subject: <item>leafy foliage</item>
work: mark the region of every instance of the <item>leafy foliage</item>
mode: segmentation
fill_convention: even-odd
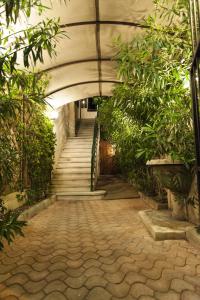
[[[51,180],[51,175],[53,167],[53,162],[55,146],[55,135],[53,132],[53,126],[51,122],[38,108],[34,114],[30,125],[26,132],[25,142],[24,142],[27,164],[28,176],[30,180],[30,185],[28,193],[28,199],[32,200],[36,200],[41,199],[45,197]]]
[[[0,200],[0,251],[3,250],[3,240],[5,240],[10,244],[13,242],[15,235],[19,235],[23,236],[22,227],[26,225],[26,222],[17,220],[18,216],[18,214],[17,213],[10,210],[7,210],[4,205],[2,200]]]
[[[185,85],[189,80],[189,70],[192,53],[192,49],[190,37],[190,31],[188,3],[186,0],[178,0],[173,2],[165,0],[155,0],[155,4],[156,12],[146,18],[145,22],[147,29],[143,36],[136,36],[130,43],[125,43],[119,38],[113,43],[117,52],[116,57],[118,64],[118,76],[123,83],[114,88],[113,95],[109,101],[106,99],[98,100],[99,104],[100,114],[99,118],[107,133],[107,138],[111,140],[116,146],[118,158],[121,167],[129,177],[133,177],[137,185],[142,185],[151,191],[151,183],[149,184],[148,172],[146,168],[146,161],[156,157],[159,158],[169,156],[173,159],[181,160],[187,167],[194,163],[194,144],[192,120],[192,111],[189,87]],[[157,190],[156,182],[153,179],[152,186]]]
[[[0,125],[1,129],[0,134],[0,194],[6,194],[11,191],[20,190],[21,193],[18,198],[25,197],[28,202],[35,201],[45,197],[49,182],[50,183],[53,161],[55,138],[50,121],[44,116],[45,106],[45,91],[48,81],[46,77],[41,73],[35,73],[30,71],[36,66],[37,62],[43,63],[44,59],[44,52],[51,57],[56,55],[56,45],[61,37],[65,37],[66,33],[62,31],[59,23],[59,19],[50,19],[44,20],[33,26],[29,26],[16,32],[16,25],[20,17],[29,17],[32,10],[36,10],[40,15],[45,8],[40,0],[0,0],[0,14],[1,18],[0,41],[1,48],[0,59]],[[0,249],[3,248],[2,240],[6,239],[9,243],[13,241],[15,234],[22,234],[21,228],[26,224],[17,220],[18,215],[12,211],[7,211],[1,201],[0,212]],[[23,71],[19,69],[18,61],[21,57],[25,68]],[[29,67],[29,71],[25,69]]]

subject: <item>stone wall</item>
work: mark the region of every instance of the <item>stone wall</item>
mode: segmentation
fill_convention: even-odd
[[[63,149],[64,144],[65,144],[68,137],[72,137],[75,136],[75,106],[74,102],[73,102],[63,106],[58,109],[57,108],[58,116],[54,121],[54,131],[56,135],[56,140],[57,140],[56,144],[55,155],[55,167]]]

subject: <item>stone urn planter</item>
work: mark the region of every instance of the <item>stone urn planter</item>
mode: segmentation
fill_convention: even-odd
[[[168,207],[172,209],[172,216],[179,220],[185,220],[187,213],[187,204],[186,200],[190,189],[192,180],[192,176],[190,172],[184,165],[181,161],[176,160],[172,160],[169,158],[162,159],[153,159],[147,162],[147,166],[151,167],[154,175],[163,187],[167,190],[168,196]]]

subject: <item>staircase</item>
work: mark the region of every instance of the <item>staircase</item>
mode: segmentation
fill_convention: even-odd
[[[54,172],[51,188],[51,194],[57,194],[57,200],[99,200],[103,198],[105,191],[97,191],[91,192],[91,154],[93,139],[94,119],[90,120],[82,120],[79,129],[78,133],[76,137],[68,138]]]

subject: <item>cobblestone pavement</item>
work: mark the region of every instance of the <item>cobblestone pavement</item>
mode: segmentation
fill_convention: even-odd
[[[0,254],[0,299],[7,300],[38,300],[42,299],[49,300],[75,300],[79,299],[96,300],[138,299],[143,300],[157,299],[182,300],[195,300],[200,299],[200,252],[184,241],[173,241],[155,242],[149,235],[138,217],[137,212],[145,207],[140,199],[128,200],[94,201],[57,202],[33,218],[25,231],[25,238],[18,237],[11,248],[7,247],[4,253]]]

